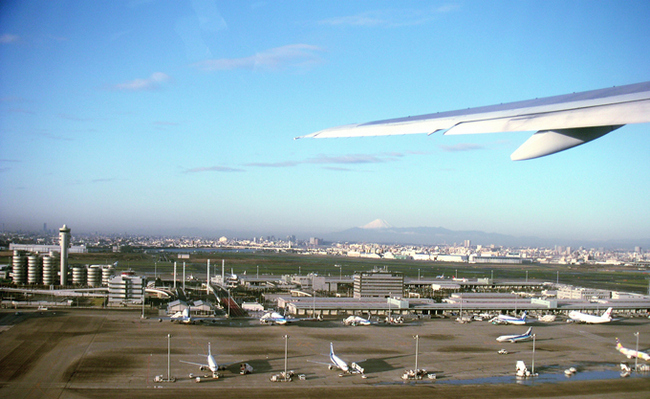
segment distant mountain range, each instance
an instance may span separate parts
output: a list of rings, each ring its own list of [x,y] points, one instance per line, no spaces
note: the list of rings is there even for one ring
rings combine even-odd
[[[399,228],[393,227],[384,220],[378,219],[361,227],[356,227],[341,231],[323,235],[323,240],[335,242],[363,242],[385,244],[441,245],[461,244],[466,240],[470,240],[472,245],[481,245],[486,246],[491,245],[511,247],[552,247],[556,245],[593,248],[633,248],[638,245],[647,248],[650,243],[650,239],[606,241],[566,240],[543,239],[538,237],[530,236],[520,237],[496,233],[490,233],[476,230],[458,231],[451,230],[441,227],[417,227]]]

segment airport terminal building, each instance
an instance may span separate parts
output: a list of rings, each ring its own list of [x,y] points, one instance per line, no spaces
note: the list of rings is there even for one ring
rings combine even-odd
[[[377,270],[369,272],[360,272],[354,274],[353,285],[353,298],[359,299],[362,298],[385,298],[392,295],[402,296],[404,288],[404,277],[402,273],[396,272],[390,272],[386,270]]]

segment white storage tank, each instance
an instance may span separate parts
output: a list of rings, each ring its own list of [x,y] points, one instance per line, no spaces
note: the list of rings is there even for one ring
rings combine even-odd
[[[28,256],[27,281],[27,283],[35,285],[37,284],[41,284],[41,271],[42,273],[41,258],[36,254],[32,254]]]
[[[14,284],[19,285],[24,285],[26,282],[26,267],[27,259],[22,251],[15,250],[13,256],[12,263],[12,277]]]
[[[87,270],[85,266],[74,266],[72,270],[72,281],[73,285],[86,285],[86,282]]]
[[[113,269],[111,265],[105,265],[102,269],[102,285],[107,287],[110,280],[113,275]]]
[[[50,253],[50,255],[43,257],[43,275],[42,273],[43,280],[43,284],[47,286],[56,284],[58,282],[57,275],[57,270],[56,266],[57,260]]]
[[[102,270],[101,266],[97,265],[91,265],[88,269],[88,286],[92,287],[96,287],[101,286],[102,278]]]

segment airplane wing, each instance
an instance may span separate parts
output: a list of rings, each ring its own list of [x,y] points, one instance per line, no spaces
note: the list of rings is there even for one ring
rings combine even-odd
[[[600,137],[626,124],[650,122],[650,81],[641,83],[504,104],[400,118],[334,127],[296,138],[324,138],[399,135],[424,133],[431,134],[440,131],[447,135],[519,131],[538,131],[511,155],[511,160],[526,160],[548,155],[583,144]]]
[[[309,359],[305,361],[312,363],[325,365],[329,366],[333,365],[332,362],[325,362],[310,360]],[[329,356],[328,354],[327,356]]]
[[[199,366],[202,367],[209,368],[209,366],[208,364],[200,363],[190,362],[188,361],[178,360],[182,363],[193,365]]]

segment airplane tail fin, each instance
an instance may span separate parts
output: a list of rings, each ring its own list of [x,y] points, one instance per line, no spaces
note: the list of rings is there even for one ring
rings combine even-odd
[[[189,318],[190,315],[189,308],[185,308],[182,312],[182,316],[186,318]]]
[[[612,306],[611,308],[610,306],[605,312],[602,317],[607,319],[610,318],[611,318],[611,314],[613,310]]]
[[[532,334],[532,327],[530,327],[526,333],[525,335],[529,335],[528,336]]]
[[[333,355],[334,353],[333,344],[334,343],[330,342],[330,355]]]
[[[208,346],[208,356],[212,356],[211,353],[211,344],[209,341]]]

